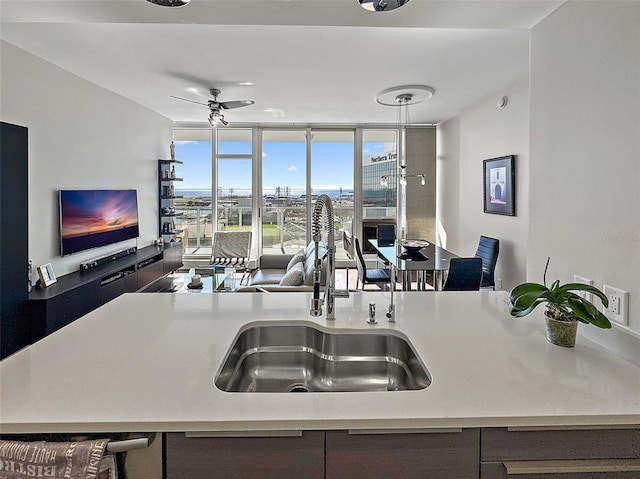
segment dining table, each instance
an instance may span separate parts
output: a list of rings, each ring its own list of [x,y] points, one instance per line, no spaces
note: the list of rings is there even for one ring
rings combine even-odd
[[[459,257],[456,254],[428,241],[422,240],[397,240],[391,245],[380,246],[377,239],[368,239],[369,242],[381,258],[387,261],[393,270],[392,279],[392,288],[396,280],[401,282],[403,291],[412,291],[414,274],[417,291],[425,291],[431,289],[427,282],[428,274],[433,275],[433,290],[437,291],[441,289],[449,267],[449,259]]]

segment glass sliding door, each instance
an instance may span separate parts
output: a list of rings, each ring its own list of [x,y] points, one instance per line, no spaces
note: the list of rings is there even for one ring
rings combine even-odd
[[[295,253],[308,243],[307,208],[307,151],[306,130],[264,130],[262,136],[262,167],[261,171],[262,181],[261,229],[263,253],[276,254]]]
[[[253,190],[252,171],[252,129],[222,129],[216,131],[217,135],[216,168],[216,224],[212,225],[215,231],[233,231],[244,230],[251,231],[253,214],[252,207]]]
[[[176,228],[182,231],[181,237],[185,245],[185,255],[201,255],[205,257],[210,256],[211,249],[212,181],[212,142],[210,129],[192,130],[174,130],[174,139],[176,159],[183,163],[177,166],[177,174],[184,180],[175,186],[175,194],[181,197],[174,201],[176,215],[175,220]]]
[[[336,248],[336,261],[349,259],[342,243],[342,229],[352,230],[354,214],[354,131],[350,130],[331,131],[313,129],[311,133],[311,189],[313,202],[320,194],[326,194],[331,198],[334,211],[334,232]]]

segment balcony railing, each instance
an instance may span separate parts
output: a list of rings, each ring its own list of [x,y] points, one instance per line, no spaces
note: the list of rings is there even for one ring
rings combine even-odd
[[[306,207],[304,203],[297,205],[273,205],[267,197],[263,201],[261,234],[262,238],[263,253],[278,254],[292,254],[308,245]],[[175,202],[176,214],[176,227],[185,231],[184,236],[186,243],[186,254],[201,254],[207,256],[211,253],[213,230],[211,199],[204,190],[199,196],[189,196]],[[218,212],[217,231],[251,230],[252,225],[251,197],[233,197],[224,195],[220,197]],[[354,206],[352,201],[337,200],[334,202],[336,255],[336,260],[348,260],[342,241],[342,228],[350,229],[353,220]],[[387,210],[373,207],[368,215],[365,207],[362,214],[365,218],[385,216],[389,214],[395,214],[395,210],[391,208]],[[246,205],[237,205],[242,202]]]

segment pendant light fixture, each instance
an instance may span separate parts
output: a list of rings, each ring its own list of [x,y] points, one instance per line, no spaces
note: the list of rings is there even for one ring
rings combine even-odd
[[[397,107],[397,129],[395,145],[395,150],[397,155],[398,169],[398,180],[401,186],[407,186],[407,178],[419,178],[423,187],[426,183],[426,175],[422,173],[416,174],[406,174],[406,158],[404,152],[404,141],[400,141],[400,137],[404,138],[406,127],[410,124],[409,111],[409,106],[420,103],[427,100],[433,96],[435,90],[429,86],[419,85],[409,85],[390,88],[383,91],[377,95],[376,100],[381,105]],[[388,186],[390,175],[381,175],[381,186]]]

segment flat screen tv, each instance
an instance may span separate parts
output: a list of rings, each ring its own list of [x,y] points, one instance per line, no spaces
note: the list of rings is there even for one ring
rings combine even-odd
[[[94,248],[100,247],[138,237],[139,233],[137,198],[137,191],[130,190],[59,190],[61,252],[62,256]]]

